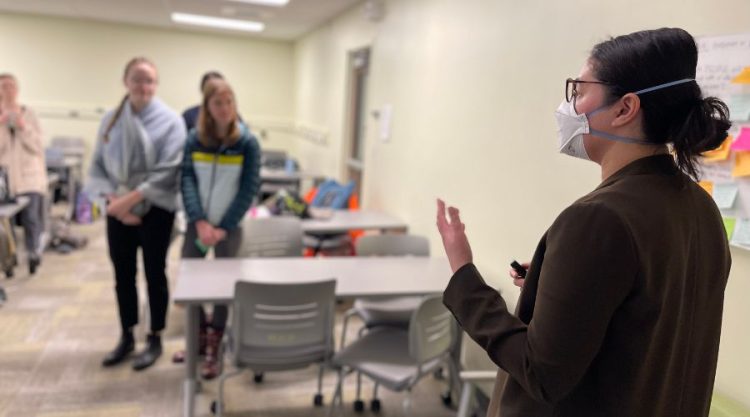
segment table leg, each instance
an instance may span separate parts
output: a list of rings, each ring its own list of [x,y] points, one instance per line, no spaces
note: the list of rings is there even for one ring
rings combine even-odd
[[[198,387],[197,376],[197,369],[199,321],[199,311],[200,305],[196,304],[186,305],[186,333],[185,337],[186,341],[186,349],[185,364],[186,374],[184,382],[184,400],[183,417],[193,417],[195,409],[195,398]]]

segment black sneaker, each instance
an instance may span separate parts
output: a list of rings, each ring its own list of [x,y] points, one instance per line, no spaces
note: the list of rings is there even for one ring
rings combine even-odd
[[[134,351],[135,346],[134,339],[132,334],[124,334],[121,338],[118,344],[113,351],[109,352],[105,357],[102,362],[102,366],[107,367],[113,366],[123,361],[128,355]]]
[[[33,259],[29,259],[29,274],[33,276],[41,263],[41,260],[37,258],[31,258]]]
[[[161,338],[157,335],[147,335],[147,347],[135,357],[132,366],[134,370],[139,371],[147,368],[154,364],[157,359],[162,355],[162,349]]]

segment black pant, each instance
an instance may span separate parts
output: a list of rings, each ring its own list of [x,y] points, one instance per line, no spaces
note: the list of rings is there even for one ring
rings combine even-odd
[[[242,241],[242,229],[239,227],[228,231],[225,239],[217,243],[214,249],[214,254],[216,258],[232,258],[236,256],[240,248]],[[195,242],[198,237],[195,223],[189,223],[187,228],[182,251],[182,258],[203,258],[208,254],[201,251],[198,247]],[[211,325],[214,329],[221,330],[225,329],[228,316],[228,306],[220,304],[214,304],[213,309],[213,315]],[[200,310],[200,321],[202,325],[207,322],[206,313],[202,307]]]
[[[44,196],[39,193],[29,192],[29,193],[20,194],[29,198],[29,203],[20,214],[20,220],[24,229],[25,237],[25,245],[29,259],[40,259],[43,251],[41,237],[45,227],[45,209]]]
[[[167,277],[165,272],[167,252],[170,243],[175,213],[153,206],[142,219],[142,224],[137,226],[129,226],[112,217],[107,216],[107,233],[110,258],[115,270],[116,291],[121,325],[123,330],[127,330],[138,324],[138,297],[136,287],[137,261],[137,250],[141,246],[148,289],[149,304],[151,316],[151,332],[164,330],[169,297]]]

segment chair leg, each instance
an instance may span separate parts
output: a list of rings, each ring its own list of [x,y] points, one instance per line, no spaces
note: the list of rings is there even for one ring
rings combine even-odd
[[[364,403],[361,398],[361,392],[362,376],[361,372],[357,372],[356,396],[354,403],[354,412],[360,413],[364,411]]]
[[[410,417],[411,415],[412,401],[412,392],[410,387],[406,392],[403,402],[403,415],[406,417]]]
[[[345,314],[343,318],[342,330],[341,337],[340,345],[340,349],[343,349],[345,346],[346,334],[348,326],[348,322],[351,317],[356,314],[357,314],[355,310],[353,309],[349,309]]]
[[[361,372],[357,372],[357,379],[356,398],[354,399],[359,400],[361,399],[361,392],[362,376]]]
[[[461,389],[461,384],[458,380],[458,372],[457,365],[453,359],[454,358],[448,358],[447,362],[449,374],[447,380],[447,389],[444,395],[441,396],[443,403],[446,407],[450,407],[452,404],[452,400],[454,393],[454,389]]]
[[[344,375],[344,370],[342,367],[338,372],[337,382],[333,397],[332,398],[331,403],[328,414],[328,417],[333,417],[336,408],[338,403],[339,408],[343,404],[343,400],[342,389]]]
[[[215,412],[216,416],[220,417],[223,415],[224,403],[224,385],[226,381],[230,378],[234,377],[242,373],[243,371],[242,369],[238,369],[235,371],[227,374],[223,374],[220,376],[218,390],[218,397],[215,404]]]
[[[381,403],[378,397],[378,392],[379,384],[375,383],[373,390],[372,398],[370,403],[370,407],[371,411],[375,413],[379,413],[381,409]]]
[[[464,382],[462,390],[457,413],[457,417],[469,417],[474,390],[473,384],[469,382]]]
[[[317,392],[314,398],[314,406],[322,406],[323,404],[322,384],[324,371],[325,363],[321,363],[319,367],[318,378],[318,383]]]

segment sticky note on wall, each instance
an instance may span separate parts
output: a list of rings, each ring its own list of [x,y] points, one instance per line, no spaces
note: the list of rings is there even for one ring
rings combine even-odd
[[[724,141],[717,149],[710,151],[705,152],[702,154],[704,162],[717,162],[727,160],[729,156],[733,139],[732,135],[728,135]]]
[[[737,152],[735,155],[735,162],[734,167],[732,171],[732,176],[735,177],[747,176],[750,175],[750,152]]]
[[[738,193],[738,185],[735,183],[724,183],[722,184],[714,184],[712,196],[717,205],[718,208],[723,209],[729,209],[733,207]]]
[[[723,222],[726,232],[728,240],[732,240],[735,228],[736,222],[737,224],[737,219],[733,217],[723,217]]]
[[[739,84],[750,84],[750,67],[744,67],[742,71],[735,77],[731,80],[732,83]]]
[[[736,139],[731,146],[731,150],[738,151],[750,151],[750,128],[746,127],[742,127],[739,134],[737,135]]]
[[[709,195],[713,195],[713,182],[704,180],[698,182],[698,185],[704,189]]]
[[[740,219],[736,222],[736,226],[734,229],[732,237],[730,238],[732,243],[744,246],[750,246],[750,219]]]

